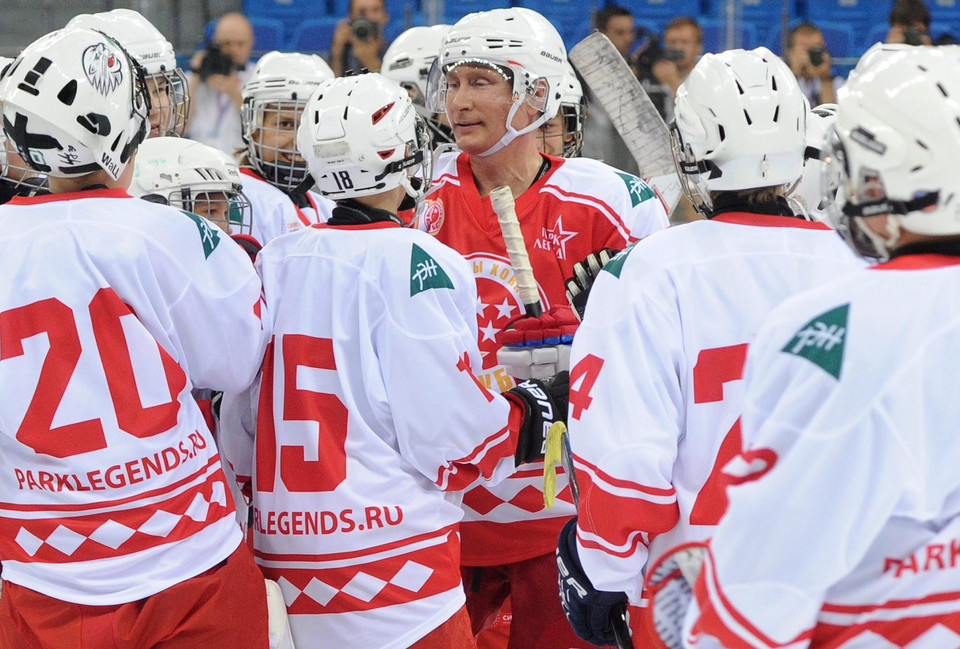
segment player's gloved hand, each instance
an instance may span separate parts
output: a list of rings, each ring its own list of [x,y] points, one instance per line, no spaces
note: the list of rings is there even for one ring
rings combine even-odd
[[[497,334],[496,341],[501,347],[497,353],[497,360],[511,376],[521,379],[545,379],[569,368],[570,348],[579,320],[568,306],[553,307],[546,313],[537,318],[525,316],[514,320],[506,328]]]
[[[233,240],[250,256],[251,262],[255,262],[257,255],[262,248],[263,247],[257,239],[252,236],[247,234],[238,233],[230,235]]]
[[[547,380],[529,379],[504,393],[505,397],[524,408],[524,417],[521,427],[515,458],[516,465],[537,461],[544,458],[547,432],[556,421],[566,422],[569,392],[569,373],[564,371]]]
[[[648,606],[643,610],[644,626],[648,629],[652,628],[666,649],[684,649],[684,624],[689,606],[694,597],[694,587],[706,554],[706,546],[700,543],[681,545],[662,558],[648,570],[644,585],[644,591],[648,599]]]
[[[562,606],[570,625],[580,638],[598,646],[616,645],[617,640],[612,627],[612,617],[625,607],[627,600],[626,593],[602,591],[596,589],[585,574],[581,565],[576,544],[577,517],[572,517],[560,531],[556,556],[559,573],[558,581]]]
[[[584,315],[588,296],[591,288],[599,273],[607,262],[620,251],[609,248],[605,248],[595,253],[591,253],[583,260],[574,265],[574,276],[565,281],[567,299],[582,321]]]

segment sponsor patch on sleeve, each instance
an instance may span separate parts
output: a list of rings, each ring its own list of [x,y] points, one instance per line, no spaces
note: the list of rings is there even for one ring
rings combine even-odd
[[[620,177],[627,187],[631,202],[634,207],[649,199],[656,198],[654,190],[645,182],[641,179],[631,174],[617,171],[616,175]]]
[[[801,328],[781,351],[807,359],[837,379],[839,378],[843,360],[849,308],[849,303],[832,309],[814,318]]]
[[[218,228],[199,216],[184,210],[180,210],[194,222],[198,229],[205,258],[208,258],[220,243],[220,232]]]
[[[446,288],[453,289],[453,284],[446,272],[427,252],[414,243],[412,247],[410,267],[410,296],[412,297],[419,293],[432,289]]]

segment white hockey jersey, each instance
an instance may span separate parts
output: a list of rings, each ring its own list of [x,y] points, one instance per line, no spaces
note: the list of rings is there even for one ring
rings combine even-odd
[[[400,228],[393,222],[341,227],[315,226],[293,237],[280,237],[264,248],[258,259],[274,335],[264,363],[256,428],[256,457],[253,477],[255,554],[266,575],[281,584],[296,645],[310,648],[322,637],[325,647],[405,648],[445,621],[465,602],[460,581],[458,523],[462,515],[457,492],[481,477],[496,481],[512,472],[521,410],[482,386],[471,370],[481,363],[476,344],[476,292],[472,274],[462,257],[422,232]],[[235,440],[226,451],[235,467],[250,466],[249,449]],[[242,395],[224,399],[225,421],[239,421],[233,410],[250,407]]]
[[[781,647],[806,648],[948,649],[960,646],[960,403],[954,391],[960,369],[960,257],[931,254],[906,255],[790,300],[772,314],[751,346],[745,370],[744,440],[753,455],[775,456],[774,468],[759,480],[730,489],[730,508],[711,540],[712,552],[696,590],[703,612],[697,629],[721,639],[729,649]]]
[[[299,208],[305,217],[307,225],[325,223],[330,219],[333,209],[336,205],[335,201],[325,197],[321,194],[311,190],[306,192],[306,197],[309,203],[309,207]]]
[[[606,247],[622,249],[630,242],[668,226],[668,218],[661,202],[642,180],[596,161],[583,158],[566,159],[550,157],[551,168],[516,200],[516,210],[544,309],[566,304],[565,280],[574,276],[573,266],[591,253]],[[498,222],[488,197],[480,197],[466,154],[449,153],[440,157],[434,171],[436,189],[427,197],[419,214],[419,226],[465,256],[472,266],[479,295],[476,312],[483,365],[477,369],[478,377],[487,387],[501,392],[515,385],[507,370],[496,362],[496,334],[524,311]],[[575,512],[564,474],[557,477],[560,496],[551,510],[544,507],[542,487],[543,465],[539,463],[526,466],[494,489],[480,484],[464,496],[465,511],[463,559],[465,565],[498,565],[552,553],[561,527]]]
[[[241,167],[242,189],[251,204],[253,220],[251,234],[262,246],[275,238],[310,225],[314,222],[311,216],[298,209],[285,193],[265,180],[250,168]]]
[[[190,390],[195,386],[239,390],[254,380],[266,342],[260,319],[260,283],[246,255],[216,227],[197,216],[130,197],[121,190],[91,190],[75,193],[16,199],[1,208],[0,253],[0,463],[0,555],[4,579],[62,600],[98,606],[136,601],[200,573],[226,558],[242,540],[214,441]]]
[[[569,426],[581,493],[578,538],[584,570],[598,589],[626,592],[633,603],[640,605],[643,568],[673,546],[707,538],[726,507],[724,466],[741,451],[739,416],[742,404],[741,372],[747,344],[768,312],[790,295],[832,279],[862,265],[834,231],[821,224],[790,217],[733,212],[672,228],[647,239],[610,261],[592,288],[589,310],[573,342]]]

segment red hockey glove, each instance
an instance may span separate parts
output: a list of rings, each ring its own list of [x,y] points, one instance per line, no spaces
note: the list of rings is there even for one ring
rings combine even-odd
[[[569,368],[570,347],[579,322],[577,318],[568,306],[553,308],[538,318],[524,316],[515,320],[504,330],[497,334],[496,341],[501,346],[497,354],[498,363],[504,366],[511,376],[521,379],[545,379]]]

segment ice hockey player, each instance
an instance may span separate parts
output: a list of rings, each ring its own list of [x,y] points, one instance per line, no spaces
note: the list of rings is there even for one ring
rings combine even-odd
[[[700,618],[693,614],[696,647],[714,646],[715,638],[731,649],[778,646],[819,649],[843,646],[943,649],[960,638],[960,604],[956,576],[960,537],[960,518],[957,514],[960,403],[944,387],[960,377],[960,313],[954,296],[960,294],[960,226],[952,203],[960,187],[954,170],[960,162],[960,112],[951,98],[960,94],[960,47],[912,47],[885,57],[850,78],[838,101],[836,130],[840,140],[830,159],[845,169],[843,220],[852,246],[862,255],[887,261],[789,300],[770,315],[751,346],[745,370],[744,442],[771,458],[772,468],[761,480],[731,489],[730,508],[714,534],[696,592]]]
[[[162,136],[180,136],[184,134],[189,113],[189,87],[182,69],[177,64],[173,46],[154,25],[138,12],[128,8],[118,8],[109,11],[92,14],[78,14],[68,23],[68,27],[86,28],[100,31],[117,40],[132,58],[143,68],[151,105],[148,138]]]
[[[742,449],[739,419],[742,408],[741,371],[747,346],[764,316],[787,297],[858,267],[858,262],[833,230],[792,214],[784,195],[802,172],[807,104],[789,67],[765,48],[704,55],[678,90],[672,135],[677,166],[687,197],[706,218],[658,233],[621,253],[604,267],[591,292],[589,307],[573,345],[570,405],[570,432],[581,493],[578,516],[561,531],[557,552],[564,605],[570,622],[581,636],[600,646],[615,641],[608,614],[628,601],[636,607],[644,603],[643,577],[671,547],[708,537],[726,507],[725,485],[749,478],[748,469],[762,474],[764,464],[736,461]],[[653,646],[650,631],[637,628],[638,615],[630,615],[635,647]]]
[[[578,157],[583,144],[583,130],[586,113],[586,102],[581,84],[572,67],[568,64],[558,112],[555,116],[539,126],[538,150],[543,154],[566,158]]]
[[[190,391],[195,386],[241,390],[255,378],[266,342],[259,316],[260,283],[246,256],[202,219],[133,198],[125,192],[133,171],[132,158],[148,130],[149,97],[141,70],[114,40],[94,30],[70,28],[47,34],[24,49],[0,81],[4,131],[23,159],[49,177],[50,196],[18,197],[1,207],[0,271],[0,453],[8,467],[0,484],[0,559],[3,565],[3,593],[0,599],[0,645],[6,649],[113,647],[268,647],[267,606],[263,580],[242,538],[217,451]]]
[[[644,181],[594,160],[555,158],[538,153],[539,127],[558,112],[568,69],[565,48],[557,31],[542,15],[524,8],[510,8],[469,14],[453,26],[445,39],[428,81],[428,109],[446,114],[461,152],[439,156],[434,176],[438,189],[428,196],[420,217],[421,227],[464,255],[470,263],[478,285],[479,301],[476,306],[483,364],[475,369],[479,380],[492,390],[505,391],[515,385],[512,377],[497,361],[496,334],[524,311],[516,290],[516,281],[488,194],[497,186],[509,186],[516,201],[516,210],[545,311],[566,305],[564,280],[572,276],[574,264],[604,247],[623,248],[632,240],[666,227],[668,220],[661,203]],[[551,510],[543,506],[542,467],[535,465],[495,487],[479,486],[466,494],[462,558],[470,613],[475,631],[479,631],[509,593],[512,598],[511,648],[586,647],[570,630],[554,592],[557,576],[554,554],[557,533],[574,511],[568,490]]]
[[[476,343],[476,287],[470,268],[460,255],[419,230],[401,228],[397,209],[418,199],[427,186],[410,182],[416,174],[429,179],[430,147],[428,132],[405,89],[373,72],[324,82],[307,104],[297,142],[321,193],[338,202],[329,221],[268,243],[258,257],[272,336],[264,362],[255,435],[255,462],[244,434],[233,435],[227,452],[234,467],[253,467],[254,544],[264,572],[283,587],[295,645],[312,647],[318,637],[330,646],[348,649],[467,649],[475,646],[464,602],[459,567],[460,491],[480,479],[494,482],[513,472],[516,466],[542,457],[545,428],[567,410],[564,379],[527,382],[500,396],[483,386],[473,372],[482,363]],[[251,396],[227,395],[223,421],[242,421]]]
[[[246,148],[240,159],[244,183],[243,189],[253,204],[254,220],[253,236],[264,245],[277,236],[326,220],[334,203],[311,192],[307,165],[296,149],[296,131],[307,100],[320,83],[333,77],[333,73],[321,56],[273,51],[260,58],[242,90],[243,102],[241,112],[242,135]]]

